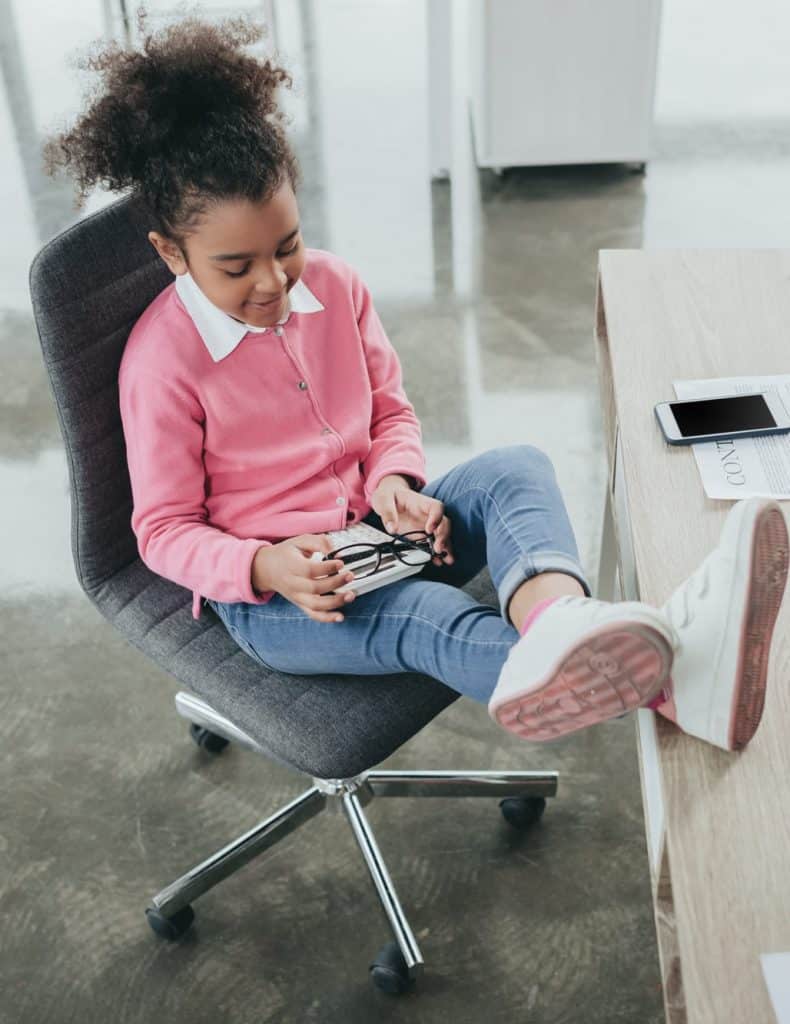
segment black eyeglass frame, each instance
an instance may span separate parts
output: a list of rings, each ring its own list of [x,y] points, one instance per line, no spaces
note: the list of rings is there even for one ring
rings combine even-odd
[[[383,553],[391,552],[403,563],[411,566],[415,564],[401,557],[396,542],[401,541],[401,550],[408,549],[428,550],[430,554],[427,564],[435,557],[446,558],[447,552],[436,553],[433,541],[434,535],[423,531],[410,531],[404,534],[396,533],[391,535],[393,540],[385,542],[360,542],[342,547],[324,555],[323,561],[341,557],[345,565],[367,556],[349,556],[348,560],[342,558],[342,552],[351,548],[367,547],[376,549],[377,558],[375,567],[366,572],[361,578],[374,574],[378,571]],[[425,540],[420,541],[408,539],[417,535]]]

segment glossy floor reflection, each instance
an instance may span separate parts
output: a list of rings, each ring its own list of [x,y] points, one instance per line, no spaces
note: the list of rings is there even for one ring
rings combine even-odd
[[[147,900],[160,887],[300,792],[301,778],[232,747],[216,760],[194,748],[172,706],[177,685],[111,630],[76,587],[69,543],[68,481],[61,439],[27,299],[27,267],[42,242],[75,219],[69,185],[43,178],[37,161],[41,136],[77,110],[80,90],[62,55],[103,33],[124,34],[116,6],[102,0],[46,8],[42,1],[0,0],[3,91],[0,97],[0,190],[6,236],[0,260],[0,535],[2,539],[0,724],[6,784],[0,795],[0,846],[8,865],[0,878],[4,988],[0,1021],[19,1024],[148,1020],[365,1024],[408,1016],[413,1022],[657,1022],[663,1018],[632,723],[619,720],[550,747],[533,748],[497,730],[482,708],[461,700],[391,759],[391,767],[558,768],[561,792],[539,828],[526,837],[508,831],[495,806],[475,801],[373,803],[370,819],[429,965],[419,993],[398,1004],[370,990],[366,977],[368,957],[389,937],[344,821],[322,818],[198,902],[196,927],[179,946],[155,941],[142,916]],[[595,567],[604,471],[592,334],[597,249],[618,247],[787,245],[787,124],[774,100],[788,72],[762,48],[757,107],[737,106],[740,91],[729,77],[707,93],[681,88],[693,75],[679,6],[699,20],[702,3],[668,4],[655,156],[644,177],[617,165],[511,169],[501,177],[456,163],[451,184],[430,181],[426,111],[427,37],[421,0],[372,6],[346,0],[295,3],[275,2],[279,45],[291,59],[298,86],[288,101],[305,178],[300,200],[307,239],[355,261],[371,286],[421,422],[431,477],[491,446],[531,442],[553,458],[587,567]],[[776,13],[771,45],[782,51],[789,33],[779,7],[763,0]],[[83,213],[113,199],[96,192]],[[715,53],[735,51],[736,26],[731,37]],[[348,139],[367,139],[364,160]]]

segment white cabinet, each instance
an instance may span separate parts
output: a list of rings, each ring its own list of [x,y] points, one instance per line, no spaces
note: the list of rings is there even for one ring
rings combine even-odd
[[[470,0],[449,5],[453,18],[464,16],[468,22],[462,35],[453,28],[452,39],[465,37],[469,52],[467,89],[470,101],[477,163],[485,167],[606,162],[645,162],[651,154],[651,138],[661,6],[660,0]]]

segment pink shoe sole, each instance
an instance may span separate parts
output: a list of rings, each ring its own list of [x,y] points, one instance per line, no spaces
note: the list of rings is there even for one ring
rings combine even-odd
[[[751,558],[751,577],[741,638],[738,666],[738,680],[733,696],[729,735],[730,750],[740,750],[751,740],[761,720],[765,699],[768,663],[772,634],[783,596],[788,572],[788,532],[782,512],[774,507],[758,513],[753,539]]]
[[[548,741],[630,711],[647,703],[661,692],[671,667],[673,654],[671,646],[661,633],[642,623],[616,623],[589,634],[572,649],[543,683],[505,701],[494,710],[495,720],[504,728],[532,741]]]

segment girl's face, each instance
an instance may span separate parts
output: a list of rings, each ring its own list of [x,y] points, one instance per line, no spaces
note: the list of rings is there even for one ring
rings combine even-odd
[[[186,255],[172,242],[156,232],[149,232],[149,239],[175,275],[189,271],[198,286],[210,301],[232,317],[257,327],[272,326],[284,317],[287,306],[287,294],[302,274],[305,260],[296,199],[290,182],[285,182],[269,199],[257,202],[241,199],[222,200],[210,206],[195,229],[186,238]]]

